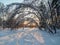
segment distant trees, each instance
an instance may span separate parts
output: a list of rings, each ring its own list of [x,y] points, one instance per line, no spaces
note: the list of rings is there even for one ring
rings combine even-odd
[[[52,21],[55,26],[55,27],[59,28],[60,24],[59,21],[60,23],[60,8],[59,10],[60,6],[59,3],[60,5],[60,0],[53,0],[51,6],[51,13]]]
[[[2,20],[0,16],[0,26],[2,26]]]
[[[0,26],[2,26],[2,18],[1,17],[3,16],[4,4],[0,2]]]
[[[1,17],[4,9],[4,4],[0,2],[0,15]]]

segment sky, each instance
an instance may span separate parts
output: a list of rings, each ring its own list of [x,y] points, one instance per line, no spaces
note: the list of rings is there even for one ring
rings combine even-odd
[[[9,5],[7,4],[18,2],[20,3],[24,0],[0,0],[0,2],[1,2],[5,5]]]

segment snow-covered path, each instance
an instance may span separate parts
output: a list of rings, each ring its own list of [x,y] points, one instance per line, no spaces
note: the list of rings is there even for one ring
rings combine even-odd
[[[53,35],[54,34],[49,34],[48,32],[39,30],[38,28],[23,28],[25,29],[21,28],[17,30],[14,29],[12,32],[10,29],[3,29],[5,30],[0,29],[0,45],[60,45],[60,30],[57,30],[57,33]]]

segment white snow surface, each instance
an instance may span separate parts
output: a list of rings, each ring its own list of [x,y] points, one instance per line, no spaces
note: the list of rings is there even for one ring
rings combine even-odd
[[[52,34],[42,30],[40,30],[37,28],[26,28],[14,29],[12,30],[7,28],[5,29],[0,29],[0,45],[60,45],[60,29],[59,31],[58,29],[56,34]]]

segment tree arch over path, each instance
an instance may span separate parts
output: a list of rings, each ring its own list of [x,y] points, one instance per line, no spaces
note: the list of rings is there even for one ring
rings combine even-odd
[[[52,32],[53,34],[51,27],[47,24],[47,22],[46,22],[46,17],[44,17],[44,15],[42,14],[43,12],[39,10],[40,10],[32,5],[29,4],[22,4],[22,3],[13,3],[7,6],[7,9],[6,9],[7,11],[6,12],[7,12],[7,14],[9,14],[7,23],[10,22],[11,20],[13,20],[16,15],[21,15],[18,17],[23,18],[23,17],[32,13],[32,14],[35,14],[38,18],[39,19],[39,25],[40,25],[40,21],[41,21],[41,19],[44,20],[47,28],[50,32]],[[9,7],[13,6],[13,5],[18,5],[18,6],[16,6],[16,8],[14,10],[12,10],[12,12],[9,13],[9,12],[7,12],[9,10]],[[23,12],[25,12],[26,9],[27,12],[26,12],[27,14],[23,13]],[[30,10],[28,11],[28,10]],[[27,12],[28,12],[28,13]],[[9,24],[10,25],[10,24]]]

